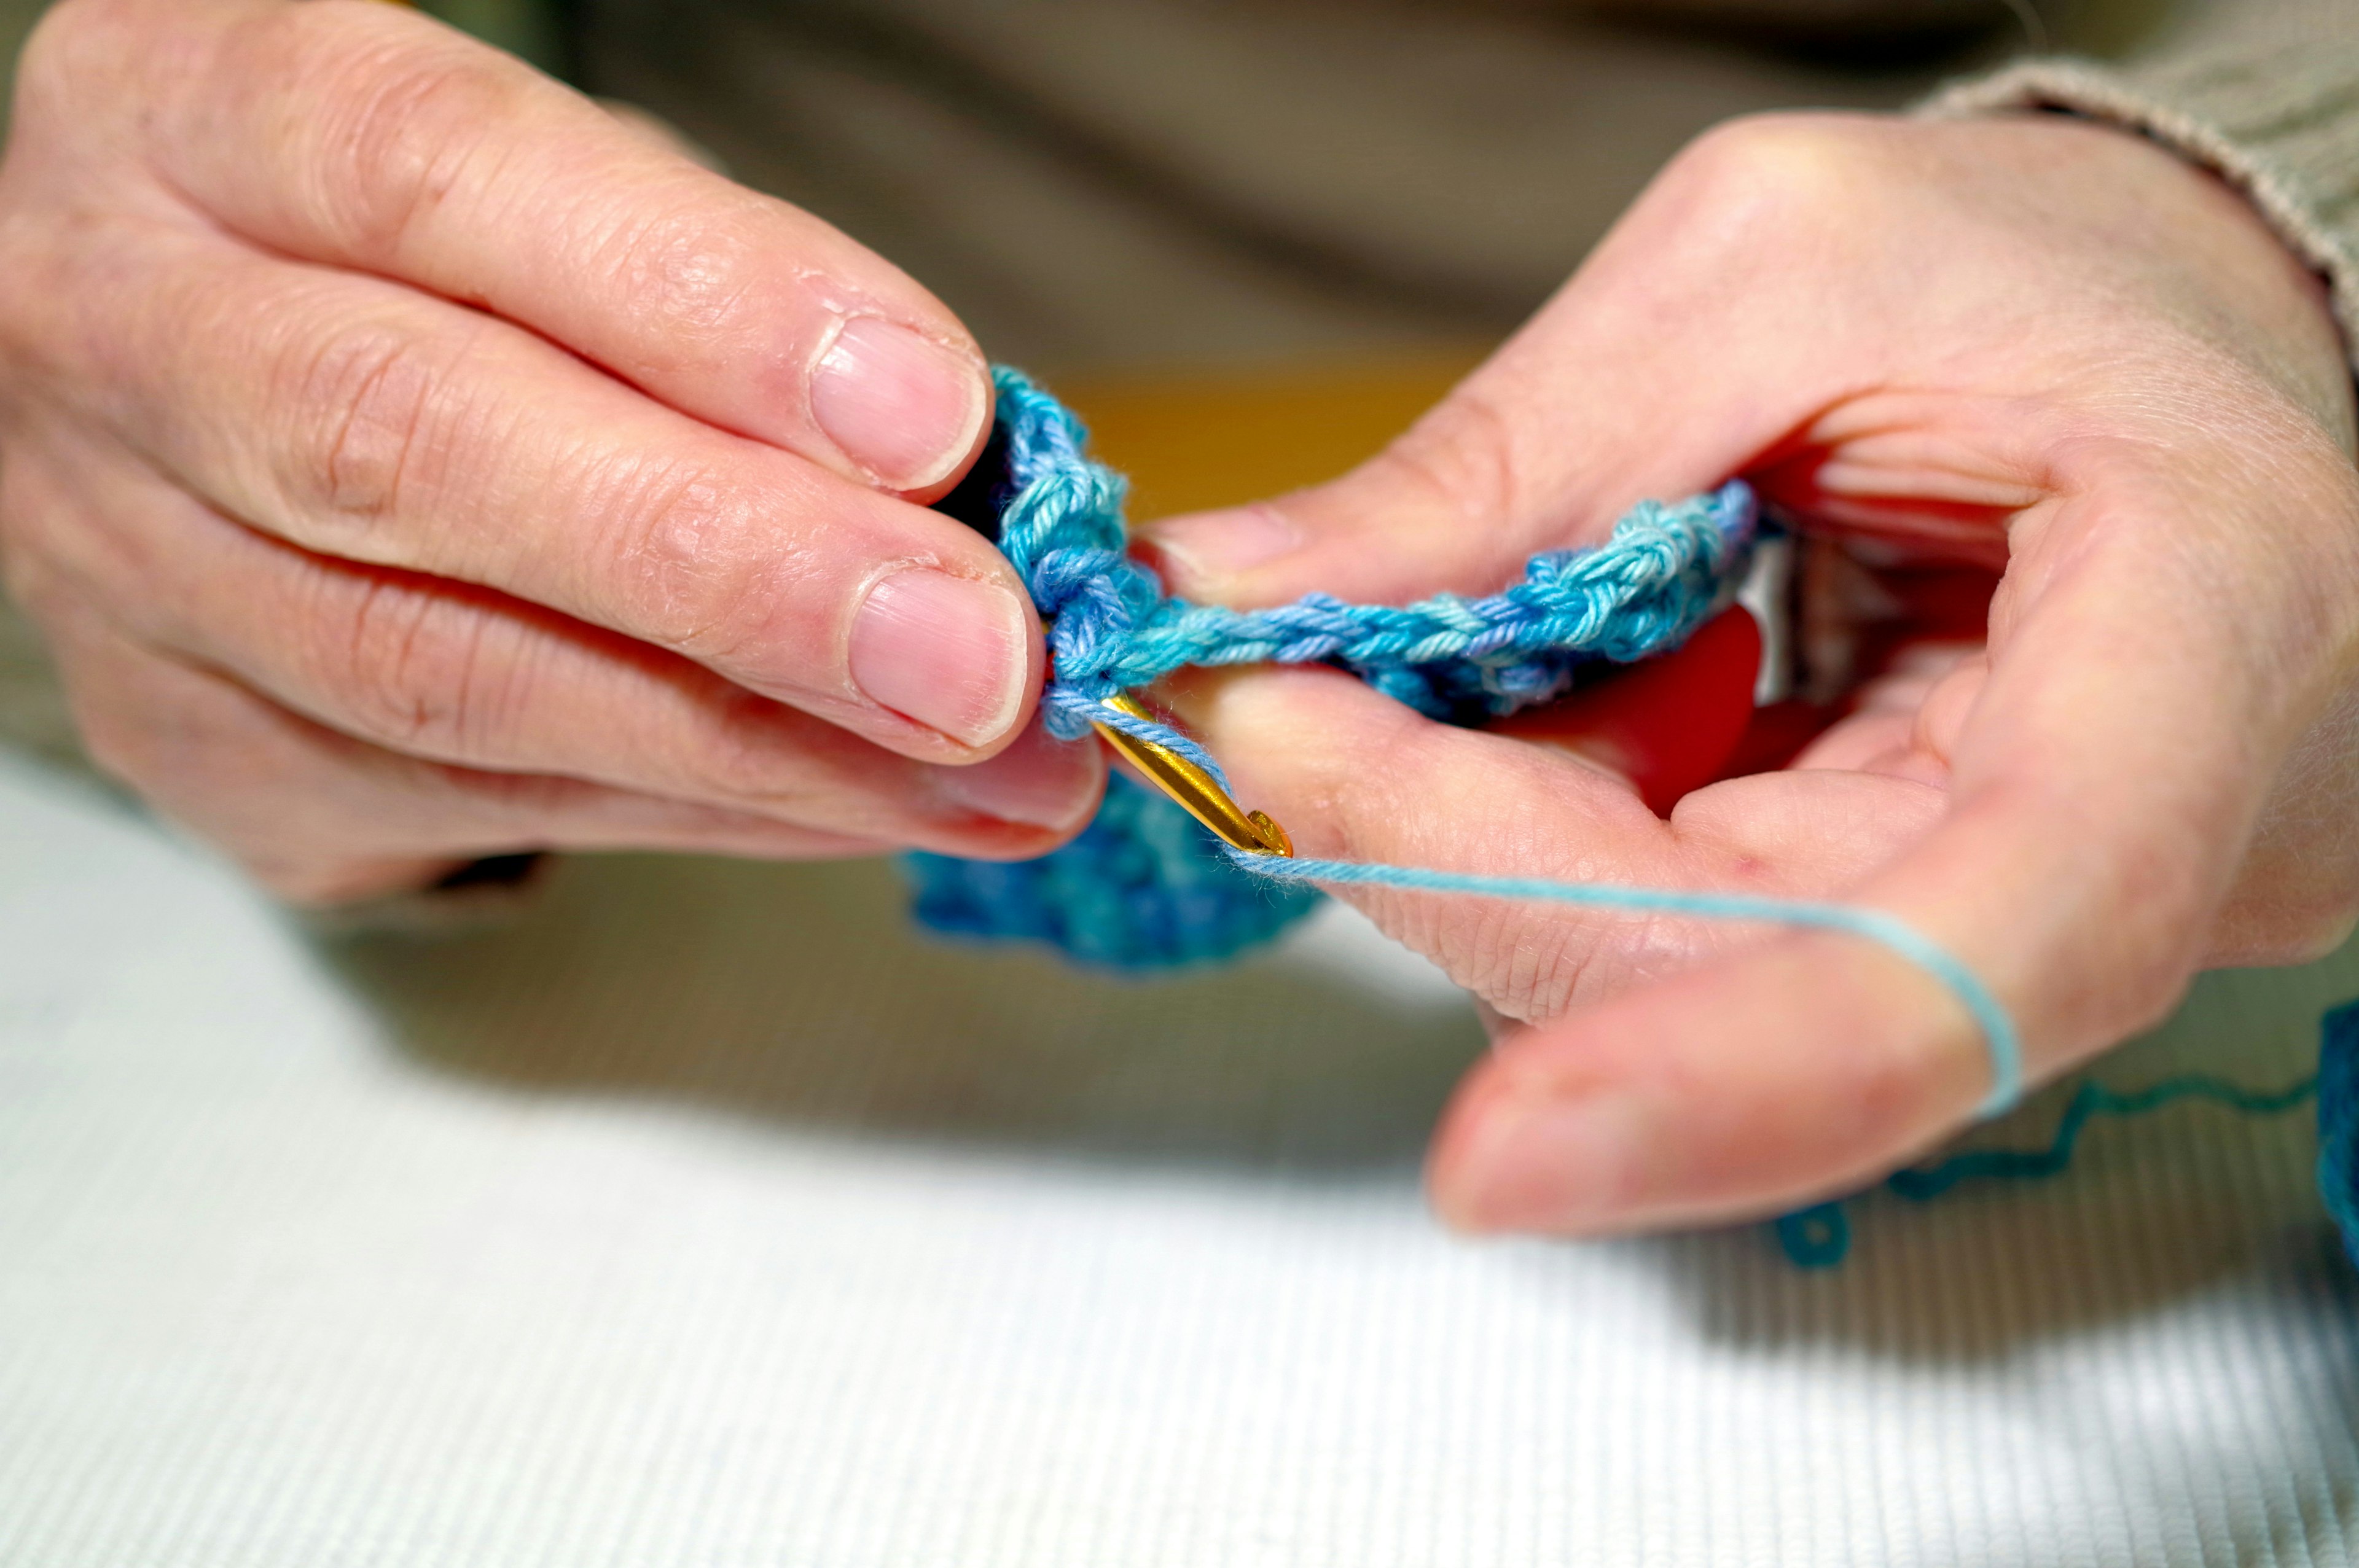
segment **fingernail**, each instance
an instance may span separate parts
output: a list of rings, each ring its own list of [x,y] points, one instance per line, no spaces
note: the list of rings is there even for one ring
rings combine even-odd
[[[1292,519],[1270,507],[1256,505],[1185,517],[1155,525],[1149,532],[1154,547],[1187,570],[1210,577],[1243,571],[1293,551],[1303,543],[1299,528]]]
[[[1640,1107],[1626,1094],[1602,1093],[1566,1098],[1536,1093],[1496,1105],[1451,1173],[1446,1189],[1436,1190],[1436,1205],[1451,1225],[1468,1231],[1578,1232],[1603,1225],[1622,1209],[1644,1159],[1645,1119]]]
[[[939,766],[932,773],[934,785],[943,801],[953,809],[973,812],[1003,821],[1059,829],[1075,826],[1095,800],[1097,775],[1087,746],[1057,741],[1037,721],[1002,753],[972,766]]]
[[[989,410],[988,384],[980,362],[903,327],[875,318],[857,318],[846,322],[814,370],[810,395],[813,418],[826,435],[874,481],[896,490],[919,490],[945,479],[970,450]]]
[[[1021,602],[1004,588],[926,568],[908,568],[886,578],[873,587],[853,622],[848,656],[852,679],[871,700],[968,745],[984,745],[1005,734],[1021,708],[1027,676],[1027,622]]]

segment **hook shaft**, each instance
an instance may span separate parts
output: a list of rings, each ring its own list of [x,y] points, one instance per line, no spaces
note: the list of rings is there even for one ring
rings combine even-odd
[[[1224,842],[1244,851],[1291,858],[1295,850],[1284,829],[1265,813],[1243,810],[1215,779],[1196,763],[1162,746],[1101,723],[1093,726],[1103,739],[1172,799]],[[1158,722],[1146,708],[1125,693],[1108,697],[1106,704],[1136,719]]]

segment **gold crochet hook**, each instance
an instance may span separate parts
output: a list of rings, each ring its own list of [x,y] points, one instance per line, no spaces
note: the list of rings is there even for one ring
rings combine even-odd
[[[1295,854],[1291,840],[1279,824],[1261,811],[1245,812],[1210,773],[1194,762],[1167,748],[1101,723],[1093,725],[1101,737],[1172,799],[1228,845],[1244,851],[1290,858]],[[1159,722],[1146,708],[1125,693],[1108,697],[1105,704],[1138,719]]]

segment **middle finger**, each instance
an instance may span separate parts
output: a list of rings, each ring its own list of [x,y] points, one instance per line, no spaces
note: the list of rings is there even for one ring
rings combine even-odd
[[[240,525],[114,452],[64,447],[56,438],[17,448],[4,476],[10,510],[39,531],[27,545],[145,639],[221,669],[321,724],[401,754],[475,769],[560,775],[857,837],[985,857],[1039,853],[1085,816],[1095,797],[1099,768],[1094,749],[1051,742],[1035,725],[1011,748],[971,766],[931,765],[889,752],[793,708],[746,691],[688,661],[489,590],[315,554]]]
[[[486,586],[695,661],[727,679],[914,757],[962,762],[1006,743],[1023,728],[1045,664],[1037,618],[1010,566],[988,543],[937,514],[871,491],[802,459],[673,412],[518,327],[386,280],[269,257],[217,236],[124,224],[82,242],[114,254],[77,258],[75,271],[122,278],[96,308],[69,318],[65,348],[103,389],[109,423],[157,465],[233,515],[312,551]]]

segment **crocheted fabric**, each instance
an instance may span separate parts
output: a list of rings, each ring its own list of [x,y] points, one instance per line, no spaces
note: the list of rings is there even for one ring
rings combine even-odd
[[[1099,722],[1166,744],[1220,775],[1217,763],[1179,730],[1122,714],[1104,700],[1187,665],[1325,663],[1348,670],[1432,719],[1463,724],[1502,715],[1561,696],[1582,665],[1602,659],[1626,663],[1677,646],[1725,601],[1756,526],[1754,497],[1741,482],[1677,504],[1642,503],[1622,519],[1604,546],[1535,555],[1517,583],[1481,600],[1445,594],[1408,606],[1354,605],[1318,593],[1273,610],[1240,611],[1167,598],[1155,573],[1126,555],[1123,479],[1083,455],[1085,431],[1070,412],[1017,372],[996,370],[998,424],[979,476],[962,486],[969,522],[990,527],[1047,622],[1050,676],[1041,703],[1050,733],[1078,742]],[[1305,887],[1274,885],[1233,868],[1208,832],[1162,796],[1115,779],[1098,818],[1077,839],[1042,858],[1010,865],[917,852],[904,858],[920,922],[937,930],[971,936],[1046,941],[1082,963],[1135,972],[1223,958],[1275,935],[1322,896]]]
[[[2316,1175],[2321,1196],[2352,1260],[2359,1264],[2359,1001],[2352,1001],[2329,1011],[2322,1020],[2321,1057],[2316,1081],[2319,1145]]]

